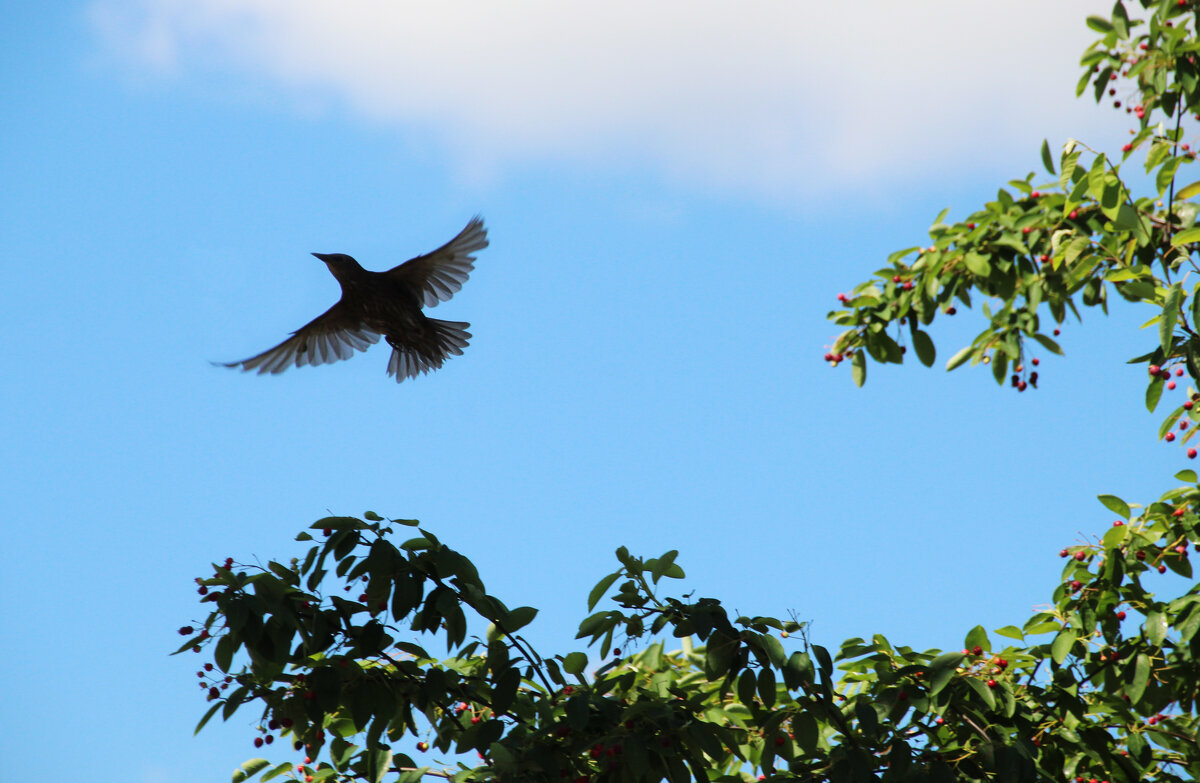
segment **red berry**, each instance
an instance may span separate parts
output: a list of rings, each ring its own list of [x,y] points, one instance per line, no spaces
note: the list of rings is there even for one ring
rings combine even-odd
[[[989,688],[996,688],[998,685],[997,681],[993,679],[989,679],[985,682]]]
[[[1179,423],[1179,427],[1177,427],[1181,430],[1185,430],[1187,429],[1189,425],[1187,421],[1186,420],[1184,421],[1180,421]]]
[[[1040,192],[1036,190],[1034,190],[1030,195],[1031,198],[1036,199],[1040,197]]]
[[[256,737],[253,743],[256,748],[261,748],[264,743],[263,737]]]
[[[1164,439],[1168,442],[1175,440],[1175,435],[1172,431],[1165,434]]]
[[[898,275],[896,275],[892,277],[892,282],[894,283],[898,283],[902,282],[902,277]]]
[[[1194,402],[1191,400],[1187,400],[1183,405],[1184,410],[1191,410],[1194,406]]]
[[[1028,387],[1026,381],[1022,380],[1017,384],[1017,388],[1019,392],[1023,392]]]
[[[184,626],[179,629],[178,632],[181,635],[191,635],[194,631],[193,627],[189,626]]]
[[[1166,569],[1167,570],[1165,565],[1161,564],[1157,567],[1157,569],[1160,574],[1165,573]]]
[[[967,229],[972,230],[976,227],[976,223],[972,222],[967,224]]]
[[[1126,617],[1126,612],[1122,611],[1118,611],[1115,616],[1119,621],[1123,621]]]
[[[418,751],[423,752],[427,751],[429,746],[427,742],[421,741],[423,742],[418,742],[416,747]]]
[[[1126,143],[1122,148],[1123,153],[1124,152],[1128,152],[1132,151],[1132,144]]]
[[[1158,375],[1161,369],[1158,365],[1153,365],[1153,364],[1148,367],[1149,374],[1153,376]]]
[[[947,314],[951,316],[955,315],[957,311],[955,307],[951,305],[946,311]]]
[[[1082,586],[1082,582],[1078,580],[1074,580],[1070,582],[1070,587],[1072,592],[1078,591]]]
[[[1078,210],[1073,210],[1069,213],[1068,217],[1073,220],[1078,218]]]
[[[1166,384],[1166,388],[1169,390],[1173,390],[1177,387],[1175,386],[1177,385],[1175,381],[1171,380]]]
[[[1194,459],[1197,455],[1197,450],[1194,448],[1189,448],[1187,451],[1187,455],[1189,459]]]
[[[1053,331],[1053,335],[1055,336],[1059,336],[1061,332],[1059,328],[1055,328]]]
[[[1180,377],[1184,374],[1184,370],[1181,368],[1177,368],[1174,373],[1176,377]]]
[[[912,290],[914,284],[910,281],[905,281],[902,286],[902,289],[906,291]]]
[[[265,741],[268,745],[274,742],[274,735],[268,735],[265,737]]]
[[[977,656],[982,654],[983,651],[981,646],[977,645],[972,648],[972,654]]]
[[[1086,559],[1086,553],[1082,550],[1075,553],[1074,559],[1081,562]]]
[[[1031,226],[1027,226],[1022,229],[1022,233],[1026,235],[1028,235],[1033,230]]]
[[[1063,548],[1059,553],[1059,556],[1064,558],[1068,556],[1069,553],[1067,549]]]
[[[1146,557],[1145,551],[1140,550],[1136,552],[1135,558],[1140,561],[1144,561]]]
[[[1117,520],[1113,522],[1113,526],[1115,527],[1119,527],[1124,525],[1124,522],[1121,520]]]

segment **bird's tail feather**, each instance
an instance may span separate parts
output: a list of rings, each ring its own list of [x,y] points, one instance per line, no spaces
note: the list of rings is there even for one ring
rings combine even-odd
[[[388,363],[388,375],[396,378],[397,382],[440,368],[449,355],[462,355],[463,349],[468,345],[471,334],[465,330],[471,325],[465,322],[457,322],[434,319],[428,319],[429,330],[427,339],[401,346],[391,343],[393,350]]]

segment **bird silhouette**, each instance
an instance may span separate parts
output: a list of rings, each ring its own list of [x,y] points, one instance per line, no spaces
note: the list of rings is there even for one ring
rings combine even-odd
[[[430,254],[418,256],[385,272],[366,271],[351,255],[312,253],[325,264],[342,288],[341,298],[330,309],[296,331],[284,342],[251,358],[221,365],[275,375],[293,366],[326,364],[350,358],[357,351],[364,351],[383,337],[392,348],[387,371],[398,382],[441,367],[449,355],[461,355],[469,340],[468,323],[428,318],[421,308],[432,307],[451,298],[463,286],[473,268],[473,253],[489,246],[482,219],[476,215],[456,237]]]

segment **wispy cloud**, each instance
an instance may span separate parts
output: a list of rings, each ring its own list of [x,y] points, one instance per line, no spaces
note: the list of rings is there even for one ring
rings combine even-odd
[[[645,166],[699,185],[782,196],[849,187],[852,180],[894,181],[937,167],[986,168],[1013,154],[1032,163],[1042,135],[1059,140],[1120,121],[1072,95],[1079,54],[1090,38],[1082,17],[1097,6],[1083,0],[994,2],[861,0],[852,4],[815,3],[808,0],[609,0],[567,3],[547,0],[405,2],[391,0],[95,0],[91,18],[113,51],[131,55],[146,69],[230,73],[284,90],[304,106],[317,96],[370,119],[436,135],[461,166],[497,169],[552,160],[606,161]]]

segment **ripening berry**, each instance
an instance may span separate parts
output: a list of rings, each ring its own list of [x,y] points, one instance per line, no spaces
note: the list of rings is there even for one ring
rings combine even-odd
[[[976,656],[981,655],[983,651],[981,646],[977,645],[972,648],[972,654]]]
[[[1161,564],[1157,567],[1158,573],[1163,574],[1167,570],[1166,565],[1162,564]]]
[[[1127,143],[1122,147],[1122,151],[1127,153],[1131,151],[1132,151],[1132,144]]]
[[[1120,527],[1124,525],[1124,522],[1121,520],[1117,520],[1113,522],[1113,526],[1116,527]]]
[[[993,679],[989,679],[985,682],[989,688],[996,688],[998,685],[997,681]]]
[[[1027,236],[1033,230],[1031,226],[1027,226],[1022,229],[1022,233]]]
[[[1164,438],[1167,442],[1171,442],[1175,440],[1175,435],[1172,431],[1165,434]]]
[[[1078,210],[1073,210],[1068,215],[1069,219],[1074,220],[1078,218]]]
[[[1064,548],[1059,552],[1059,556],[1063,558],[1066,558],[1069,554],[1068,549]]]
[[[1175,389],[1177,384],[1174,380],[1170,380],[1172,381],[1167,382],[1166,387],[1169,390],[1173,390]]]
[[[1123,611],[1118,611],[1115,616],[1119,621],[1123,621],[1126,617],[1126,613]]]
[[[1081,562],[1085,560],[1087,556],[1085,552],[1081,550],[1075,553],[1074,559]]]
[[[1194,459],[1197,455],[1197,450],[1194,448],[1189,448],[1187,451],[1187,455],[1189,459]]]
[[[1174,373],[1176,377],[1181,377],[1184,373],[1184,372],[1183,368],[1177,368]],[[1186,145],[1184,145],[1185,147],[1186,149]]]
[[[1159,365],[1149,365],[1148,371],[1150,375],[1154,376],[1158,375],[1161,369]]]
[[[427,742],[422,741],[417,743],[417,751],[424,752],[428,750],[429,746]]]
[[[1184,403],[1182,407],[1186,410],[1191,410],[1194,406],[1194,402],[1191,400],[1189,400]]]
[[[896,275],[892,277],[892,282],[895,283],[901,283],[902,281],[902,277],[898,275]]]
[[[1031,362],[1033,366],[1037,366],[1040,364],[1040,360],[1036,357],[1031,360]]]
[[[1082,582],[1078,580],[1072,580],[1069,584],[1072,592],[1077,592],[1082,586]]]

